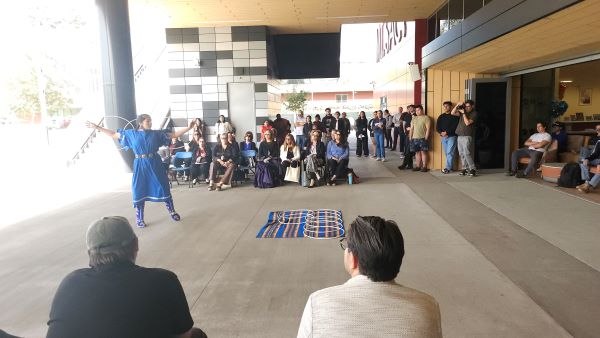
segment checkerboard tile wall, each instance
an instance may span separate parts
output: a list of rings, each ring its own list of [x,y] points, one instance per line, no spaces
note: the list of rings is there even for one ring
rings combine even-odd
[[[267,42],[268,32],[266,26],[246,26],[239,27],[166,28],[171,109],[171,114],[177,128],[185,128],[185,122],[197,117],[201,118],[206,124],[210,142],[215,141],[214,127],[219,115],[228,116],[228,107],[227,82],[253,82],[255,87],[255,100],[257,125],[261,124],[265,117],[269,115],[269,89],[267,74]]]

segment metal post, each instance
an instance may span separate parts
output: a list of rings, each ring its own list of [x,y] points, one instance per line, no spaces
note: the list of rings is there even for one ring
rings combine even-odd
[[[96,0],[99,16],[100,45],[103,82],[105,117],[105,122],[108,128],[113,129],[126,127],[126,122],[113,116],[121,117],[128,121],[134,120],[137,115],[136,110],[133,63],[128,8],[128,0]],[[131,171],[133,161],[133,153],[121,151],[124,160]]]

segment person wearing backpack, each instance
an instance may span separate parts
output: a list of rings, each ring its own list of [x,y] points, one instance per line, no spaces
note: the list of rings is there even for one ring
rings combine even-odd
[[[590,155],[586,157],[580,165],[581,171],[581,178],[585,181],[583,184],[576,186],[576,189],[581,192],[586,193],[595,188],[600,184],[600,164],[600,139],[598,139],[594,145],[594,149]],[[590,173],[589,166],[597,166],[597,172],[590,180]],[[600,137],[600,125],[596,125],[596,131]]]

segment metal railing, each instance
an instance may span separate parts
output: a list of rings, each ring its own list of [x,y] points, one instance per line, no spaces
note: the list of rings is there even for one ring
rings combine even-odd
[[[85,149],[89,147],[93,139],[97,136],[98,130],[94,128],[93,128],[91,132],[78,150],[72,158],[67,162],[67,166],[72,166],[76,161],[80,159],[81,154],[85,153]],[[95,123],[99,126],[104,126],[104,122],[105,118],[104,117],[97,123]]]

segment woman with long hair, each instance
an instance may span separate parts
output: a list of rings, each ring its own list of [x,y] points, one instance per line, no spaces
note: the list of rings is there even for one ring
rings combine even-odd
[[[349,147],[343,138],[343,136],[339,130],[333,130],[332,134],[334,139],[327,144],[327,160],[330,180],[327,184],[335,186],[336,184],[336,179],[340,177],[345,178],[347,172],[347,168],[349,160]]]
[[[218,137],[223,134],[230,133],[228,132],[233,132],[233,128],[230,122],[227,122],[224,116],[225,115],[220,115],[216,124],[215,125],[216,132]],[[218,144],[219,140],[217,140]]]
[[[266,139],[260,143],[258,153],[258,160],[256,166],[256,174],[254,183],[255,187],[264,188],[269,188],[277,186],[281,183],[280,153],[280,149],[274,138],[274,134],[275,130],[267,130],[264,135]]]
[[[193,120],[188,127],[175,132],[164,130],[152,130],[152,118],[146,114],[140,114],[137,119],[138,129],[120,129],[116,131],[105,128],[88,121],[86,125],[90,128],[96,129],[118,141],[126,149],[131,148],[135,154],[132,183],[133,205],[136,211],[136,220],[137,226],[142,228],[146,226],[144,219],[144,209],[146,201],[159,202],[165,202],[168,211],[172,219],[178,222],[182,217],[175,211],[168,178],[160,157],[157,153],[160,146],[169,145],[171,139],[180,137],[196,125]]]
[[[308,186],[310,188],[314,188],[316,180],[320,180],[324,171],[322,168],[325,166],[326,151],[324,143],[321,140],[321,132],[317,130],[313,130],[311,133],[311,137],[304,150],[305,156],[304,163],[305,167],[306,177],[310,180]]]
[[[273,125],[271,120],[268,119],[264,121],[262,126],[261,127],[261,138],[260,140],[261,142],[265,140],[265,132],[268,130],[273,130]]]
[[[356,153],[357,157],[361,157],[364,153],[365,158],[369,156],[368,135],[368,121],[366,115],[364,111],[360,111],[357,119],[356,120],[356,136],[357,140]]]
[[[285,171],[284,181],[299,182],[300,175],[300,171],[299,162],[301,158],[301,154],[300,149],[297,145],[292,134],[287,134],[282,145],[280,149],[280,155],[282,158],[281,164],[283,173]]]
[[[189,143],[190,151],[193,154],[191,176],[193,186],[194,185],[199,182],[199,178],[202,176],[206,183],[210,182],[209,181],[209,168],[212,161],[212,152],[211,148],[206,145],[206,141],[197,134],[194,134],[194,139]]]

